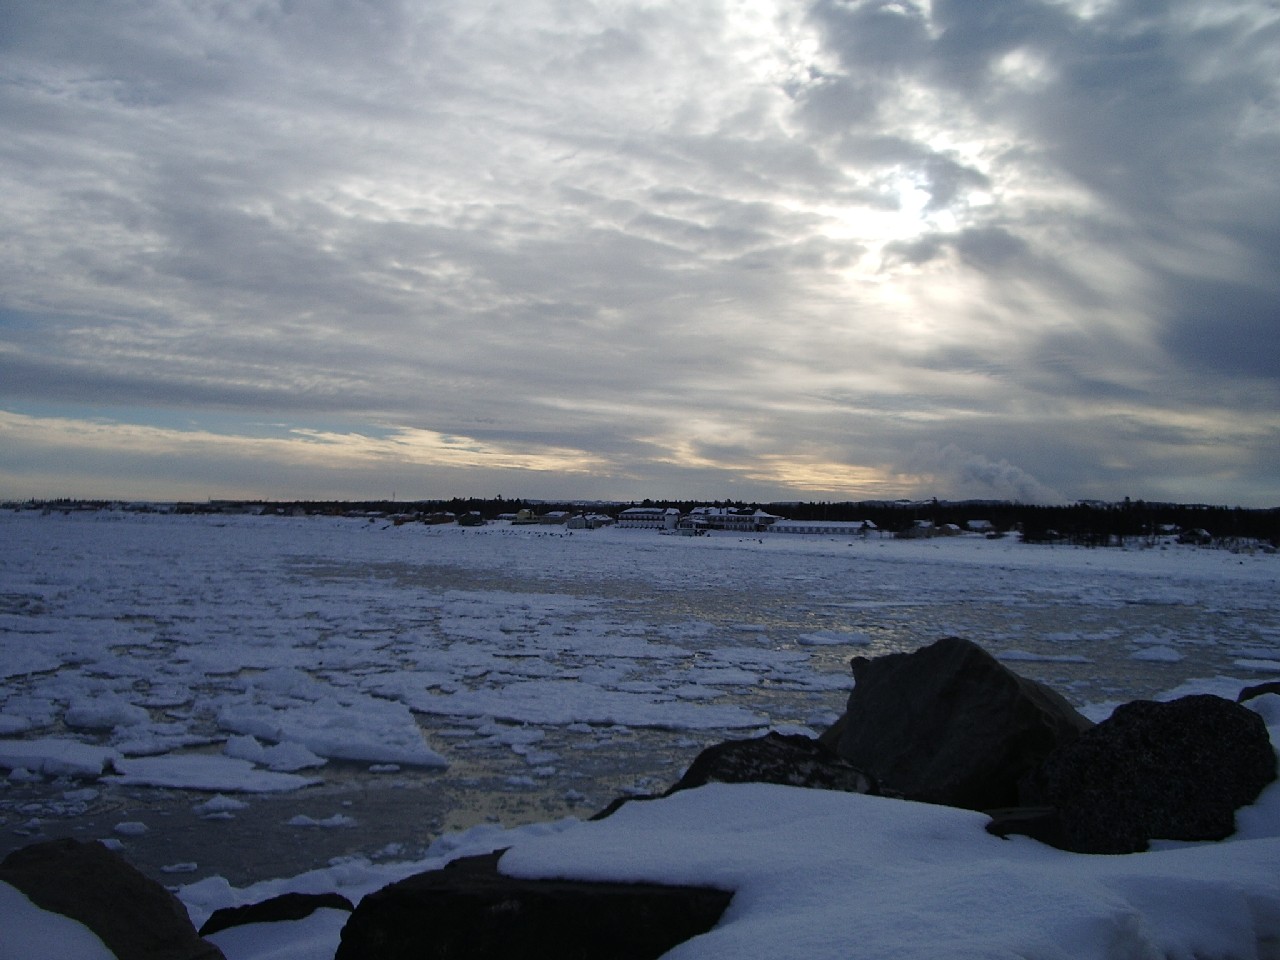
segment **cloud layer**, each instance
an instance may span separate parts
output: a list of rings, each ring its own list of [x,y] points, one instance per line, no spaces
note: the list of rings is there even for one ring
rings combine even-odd
[[[267,496],[524,496],[794,499],[898,496],[1133,497],[1269,505],[1280,501],[1280,181],[1280,11],[1267,2],[1192,3],[1143,0],[750,0],[746,2],[252,2],[227,6],[172,0],[101,3],[8,4],[0,15],[0,242],[0,495]]]

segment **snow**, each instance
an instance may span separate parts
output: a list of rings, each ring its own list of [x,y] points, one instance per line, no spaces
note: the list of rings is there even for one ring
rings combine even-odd
[[[286,741],[264,747],[256,738],[250,735],[229,737],[223,750],[227,756],[249,761],[274,771],[293,772],[298,770],[322,766],[327,762],[325,758],[313,753],[300,743]]]
[[[858,631],[819,631],[800,635],[798,640],[801,644],[819,646],[839,646],[843,645],[854,646],[867,646],[873,642],[873,638],[867,633]]]
[[[317,778],[257,769],[251,762],[233,757],[206,755],[165,755],[167,756],[116,760],[114,765],[118,773],[102,778],[108,782],[123,785],[140,785],[201,791],[234,791],[250,793],[272,793],[298,790],[322,782]]]
[[[290,743],[304,748],[313,755],[340,759],[430,767],[446,767],[447,761],[424,743],[410,709],[403,705],[365,696],[345,697],[342,702],[328,696],[313,702],[297,699],[268,703],[255,703],[248,696],[225,703],[218,716],[218,724],[221,729],[258,737],[282,744]]]
[[[245,801],[236,799],[219,793],[207,800],[193,806],[192,811],[201,817],[225,817],[232,816],[236,812],[246,809],[248,805]]]
[[[128,726],[146,723],[150,718],[147,710],[130,702],[121,696],[111,694],[107,695],[73,700],[64,715],[64,721],[68,727],[95,730],[111,730],[118,726]]]
[[[1118,960],[1133,957],[1272,957],[1280,941],[1280,782],[1238,814],[1239,831],[1224,843],[1157,843],[1150,852],[1119,857],[1069,854],[1021,837],[1001,839],[985,833],[986,816],[971,811],[858,795],[758,784],[713,784],[656,801],[629,804],[604,821],[563,820],[505,830],[487,827],[440,839],[421,861],[378,866],[362,860],[238,890],[211,878],[178,891],[198,920],[218,907],[262,900],[282,892],[339,891],[354,900],[406,875],[440,867],[457,857],[508,847],[499,864],[502,872],[518,877],[651,882],[708,886],[735,892],[733,900],[717,928],[670,951],[670,960],[708,960],[762,955],[781,960],[840,960],[850,957],[934,960],[942,943],[949,958],[1021,957],[1030,960]],[[263,925],[213,937],[231,960],[330,956],[338,942],[342,917],[326,917],[294,924]],[[1280,731],[1280,696],[1260,697],[1259,713],[1272,720],[1273,742]]]
[[[0,741],[0,768],[14,769],[19,768],[51,775],[66,775],[88,777],[99,777],[112,763],[119,759],[119,753],[115,750],[58,738],[44,738],[27,741]]]
[[[332,956],[349,913],[343,910],[322,909],[299,921],[276,924],[257,924],[226,929],[206,938],[219,947],[227,960],[315,960]]]
[[[514,844],[501,860],[501,871],[516,876],[694,884],[735,891],[735,900],[718,928],[668,955],[703,959],[751,956],[821,960],[847,957],[853,943],[860,958],[935,958],[941,943],[950,957],[1036,956],[1089,957],[1188,955],[1210,949],[1217,955],[1251,956],[1261,936],[1280,936],[1280,839],[1274,838],[1125,857],[1090,857],[1062,853],[1022,838],[1002,841],[984,833],[984,814],[856,795],[754,784],[712,785],[660,801],[626,806],[611,818]]]
[[[36,907],[26,896],[7,883],[0,881],[0,960],[117,960],[97,936],[77,921]]]
[[[0,512],[0,769],[0,838],[10,849],[100,806],[109,811],[97,835],[134,822],[126,856],[158,843],[158,872],[176,882],[193,918],[290,890],[360,895],[455,857],[509,846],[502,868],[513,873],[708,883],[737,891],[719,928],[673,951],[673,958],[850,956],[936,956],[1084,957],[1280,955],[1280,793],[1274,785],[1238,816],[1239,832],[1224,844],[1164,844],[1130,857],[1084,857],[986,834],[980,814],[872,798],[756,785],[716,785],[625,808],[604,822],[578,821],[618,794],[665,788],[703,745],[770,729],[817,732],[837,717],[850,685],[848,658],[910,650],[950,633],[972,637],[1015,668],[1056,688],[1094,720],[1129,699],[1210,692],[1229,697],[1280,672],[1280,558],[1201,549],[1089,550],[960,537],[931,542],[825,537],[659,537],[656,532],[606,529],[572,535],[503,525],[467,530],[322,519],[166,517],[111,514],[42,517]],[[202,869],[220,853],[173,855],[163,844],[175,824],[143,812],[168,792],[199,830],[228,830],[267,814],[288,843],[369,836],[367,851],[291,877],[233,884]],[[447,786],[455,776],[542,812],[535,821],[438,832],[429,849],[373,832],[369,808],[333,813],[342,791]],[[216,934],[229,960],[331,956],[345,915],[327,910],[306,921]],[[16,892],[0,885],[0,956],[40,957],[15,937],[57,956],[96,956],[61,919],[12,903]],[[1252,701],[1277,737],[1280,696]]]
[[[317,819],[300,813],[286,821],[287,825],[295,827],[342,828],[349,828],[357,826],[357,821],[348,815],[342,814],[334,814],[327,818]]]
[[[566,725],[579,722],[690,730],[755,728],[767,724],[767,718],[758,713],[736,706],[693,706],[675,702],[668,697],[605,689],[571,680],[528,680],[508,684],[500,691],[466,691],[445,695],[425,694],[412,699],[413,708],[424,713],[469,717],[493,717],[520,723]]]
[[[1162,644],[1143,648],[1136,651],[1131,655],[1133,659],[1154,662],[1176,663],[1183,659],[1183,655],[1171,646]]]
[[[842,960],[855,952],[858,957],[934,960],[942,943],[949,958],[1021,957],[1030,960],[1117,960],[1134,957],[1272,957],[1280,943],[1280,782],[1238,814],[1239,831],[1222,843],[1158,843],[1147,854],[1092,856],[1060,852],[1024,837],[1001,839],[985,833],[986,816],[971,811],[858,795],[758,784],[713,784],[656,801],[629,804],[604,821],[564,820],[506,830],[483,828],[441,839],[422,861],[381,866],[359,861],[239,890],[209,879],[179,890],[197,920],[219,906],[251,902],[287,891],[339,891],[354,900],[412,872],[438,868],[456,857],[508,847],[499,864],[503,873],[518,877],[652,882],[709,886],[734,892],[734,900],[715,929],[670,951],[669,960],[709,960],[761,955],[782,960]],[[339,941],[342,916],[325,916],[293,924],[261,925],[213,937],[231,960],[330,956]],[[1280,734],[1280,695],[1259,698],[1258,711]]]

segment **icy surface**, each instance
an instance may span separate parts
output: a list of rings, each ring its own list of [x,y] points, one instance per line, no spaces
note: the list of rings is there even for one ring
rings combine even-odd
[[[77,921],[41,910],[19,891],[5,882],[0,882],[0,960],[117,960],[98,937]]]
[[[214,877],[180,889],[197,923],[219,907],[254,902],[284,892],[340,891],[353,900],[407,875],[441,867],[452,858],[506,848],[499,869],[512,876],[692,884],[731,890],[734,898],[717,927],[666,954],[672,960],[766,956],[778,960],[843,960],[851,955],[888,960],[935,960],[940,942],[949,958],[1019,957],[1028,960],[1125,960],[1136,957],[1273,957],[1280,943],[1280,793],[1278,782],[1238,814],[1238,832],[1224,843],[1157,843],[1151,852],[1117,857],[1066,854],[1022,837],[1000,839],[984,832],[986,816],[970,811],[857,795],[756,784],[713,784],[657,801],[628,805],[604,821],[562,820],[507,830],[480,828],[440,839],[421,861],[381,865],[360,860],[239,890]],[[218,940],[231,960],[330,956],[340,938],[339,917],[302,924],[261,925]],[[1257,707],[1276,742],[1280,695],[1260,698]]]
[[[912,650],[951,633],[974,639],[1018,671],[1050,684],[1095,720],[1126,700],[1208,691],[1227,696],[1280,674],[1280,558],[1186,547],[1100,551],[970,538],[925,541],[766,536],[664,537],[649,531],[429,527],[337,518],[179,517],[103,513],[43,516],[0,512],[0,853],[52,835],[106,838],[155,877],[196,870],[184,897],[195,912],[255,897],[264,876],[300,874],[276,886],[370,889],[443,856],[539,837],[597,836],[564,815],[587,816],[618,795],[663,791],[704,745],[769,729],[817,733],[838,716],[850,688],[849,658]],[[1147,859],[1166,880],[1061,867],[1022,844],[975,837],[965,817],[874,806],[839,811],[884,824],[906,864],[901,883],[883,876],[887,917],[919,912],[1001,952],[1036,956],[1102,956],[1102,940],[1133,949],[1224,955],[1249,939],[1238,904],[1248,902],[1260,929],[1277,913],[1271,893],[1254,889],[1255,854],[1239,852],[1241,884],[1219,895],[1222,852]],[[881,855],[846,838],[824,839],[833,805],[864,802],[743,792],[771,809],[776,837],[744,820],[742,836],[781,857],[828,846],[845,858]],[[766,887],[744,851],[702,853],[687,866],[652,862],[653,871],[694,870],[742,884],[721,944],[757,933],[786,941]],[[1046,920],[1064,946],[1054,955],[1035,930],[1010,948],[1013,925],[971,931],[978,906],[1025,894],[1051,908],[1059,881],[1079,915]],[[633,836],[676,850],[702,832],[730,847],[732,827],[687,802],[658,804]],[[1169,903],[1176,886],[1193,909],[1213,903],[1213,943],[1192,949]],[[973,858],[987,891],[961,891],[930,858],[952,848]],[[1272,798],[1241,814],[1242,836],[1271,837],[1276,803]],[[821,926],[852,923],[797,902],[787,905]],[[866,886],[823,860],[832,884]],[[546,847],[546,864],[570,864],[568,851]],[[889,922],[857,935],[889,942]],[[143,823],[146,832],[115,834],[119,823]],[[268,956],[248,938],[243,957]],[[1203,882],[1180,872],[1185,861],[1203,873]],[[1008,915],[1027,917],[1032,907],[1015,903]]]
[[[168,756],[119,760],[114,764],[119,773],[104,778],[107,782],[124,785],[141,785],[203,791],[217,791],[232,790],[253,793],[267,793],[297,790],[320,782],[318,778],[258,769],[250,761],[224,756],[192,755],[188,756],[166,755]]]

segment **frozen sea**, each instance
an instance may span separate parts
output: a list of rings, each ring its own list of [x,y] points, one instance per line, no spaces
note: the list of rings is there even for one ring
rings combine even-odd
[[[1045,681],[1097,720],[1123,700],[1205,690],[1232,696],[1245,684],[1280,678],[1280,556],[1166,545],[1120,550],[1038,546],[972,537],[909,541],[768,534],[684,538],[637,530],[489,526],[472,530],[352,519],[0,512],[0,853],[55,835],[107,839],[137,866],[170,885],[218,876],[240,885],[356,858],[390,862],[418,856],[442,836],[486,824],[509,826],[590,815],[617,795],[665,790],[703,746],[772,729],[817,733],[838,716],[850,688],[849,657],[915,649],[946,635],[968,636],[1026,675]]]

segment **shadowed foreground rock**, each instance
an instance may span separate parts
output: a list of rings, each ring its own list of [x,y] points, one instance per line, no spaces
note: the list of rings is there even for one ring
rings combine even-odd
[[[1235,809],[1253,803],[1262,789],[1276,778],[1276,756],[1263,720],[1251,710],[1217,696],[1195,695],[1168,702],[1136,701],[1118,707],[1111,717],[1053,753],[1023,787],[1028,802],[1055,808],[1057,824],[1040,823],[1043,834],[1022,830],[1070,851],[1086,853],[1126,853],[1146,850],[1150,839],[1199,841],[1224,839],[1235,831]]]
[[[869,794],[879,793],[874,779],[851,764],[821,742],[802,735],[786,735],[772,732],[758,738],[726,741],[703,750],[695,759],[686,772],[666,794],[711,783],[769,783],[799,787]]]
[[[704,749],[694,760],[680,780],[660,795],[618,797],[589,819],[603,820],[628,803],[655,799],[711,783],[769,783],[790,786],[877,795],[881,792],[874,778],[850,764],[820,741],[803,735],[787,735],[771,732],[756,738],[724,741]]]
[[[528,960],[595,958],[614,960],[654,960],[677,945],[715,926],[733,894],[715,889],[656,885],[519,879],[504,876],[496,870],[500,853],[457,860],[443,869],[409,877],[363,898],[345,927],[335,960]]]
[[[121,960],[225,960],[220,949],[199,938],[185,908],[177,898],[100,843],[61,839],[31,845],[10,853],[0,865],[0,879],[21,891],[39,908],[73,918],[91,930]]]
[[[1093,725],[1057,693],[1039,683],[1013,673],[974,643],[953,636],[911,653],[852,659],[854,685],[844,717],[821,738],[849,763],[872,774],[885,790],[909,799],[977,810],[1018,806],[1018,784],[1056,748],[1073,740]]]
[[[294,921],[304,919],[319,909],[353,910],[353,904],[345,897],[336,893],[308,894],[294,892],[280,895],[252,904],[215,910],[198,931],[201,937],[207,936],[223,930],[250,924]]]

